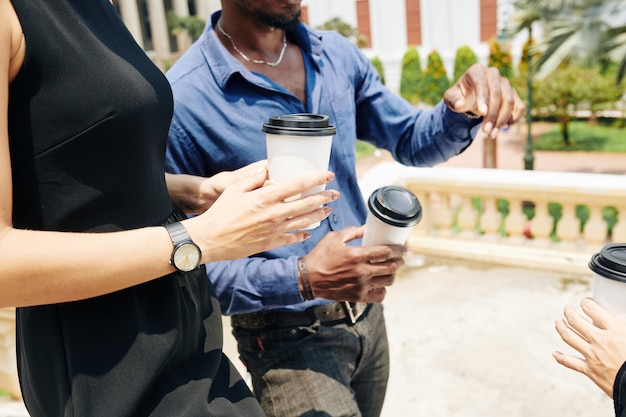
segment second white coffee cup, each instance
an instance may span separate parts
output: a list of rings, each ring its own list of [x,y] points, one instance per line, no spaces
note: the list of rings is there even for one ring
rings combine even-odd
[[[336,127],[329,125],[328,116],[319,114],[302,113],[270,117],[269,122],[263,125],[263,131],[266,136],[266,147],[270,180],[280,183],[285,182],[306,174],[328,170],[333,137],[336,133]],[[304,196],[325,190],[325,186],[319,186],[308,190],[301,194]],[[319,226],[321,222],[317,222],[304,229],[312,229]],[[288,200],[293,200],[301,197],[301,195],[294,195]]]
[[[365,230],[362,242],[362,246],[391,244],[404,245],[410,233],[421,219],[422,215],[422,208],[418,198],[410,191],[400,186],[387,186],[376,189],[368,198],[368,212]]]

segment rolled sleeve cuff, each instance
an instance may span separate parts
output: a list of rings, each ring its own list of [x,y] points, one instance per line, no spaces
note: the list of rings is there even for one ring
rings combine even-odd
[[[287,306],[302,303],[304,300],[299,289],[297,265],[297,256],[290,256],[283,265],[284,270],[280,272],[283,279],[262,279],[260,284],[263,288],[263,292],[266,298],[263,304],[268,307],[275,306]]]
[[[442,122],[444,130],[448,132],[448,136],[451,140],[455,140],[463,142],[475,138],[483,120],[483,117],[469,117],[463,113],[458,113],[451,110],[442,102],[439,105],[443,107]]]

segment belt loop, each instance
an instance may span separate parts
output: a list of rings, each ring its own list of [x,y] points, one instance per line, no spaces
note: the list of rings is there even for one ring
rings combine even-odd
[[[356,323],[358,318],[355,315],[353,310],[352,303],[345,301],[342,304],[347,316],[348,316],[350,322],[353,326]]]

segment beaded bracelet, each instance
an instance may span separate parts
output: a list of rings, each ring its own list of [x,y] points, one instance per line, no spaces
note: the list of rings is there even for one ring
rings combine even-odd
[[[302,285],[302,296],[304,300],[312,300],[316,297],[313,292],[307,266],[304,257],[299,257],[297,261],[297,265],[299,273],[299,278]]]

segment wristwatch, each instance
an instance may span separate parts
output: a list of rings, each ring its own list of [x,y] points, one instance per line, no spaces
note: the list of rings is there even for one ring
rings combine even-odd
[[[201,256],[201,250],[191,239],[187,231],[181,222],[178,222],[164,225],[169,234],[173,244],[173,248],[170,260],[170,264],[174,266],[178,271],[187,272],[193,270],[200,264]]]

